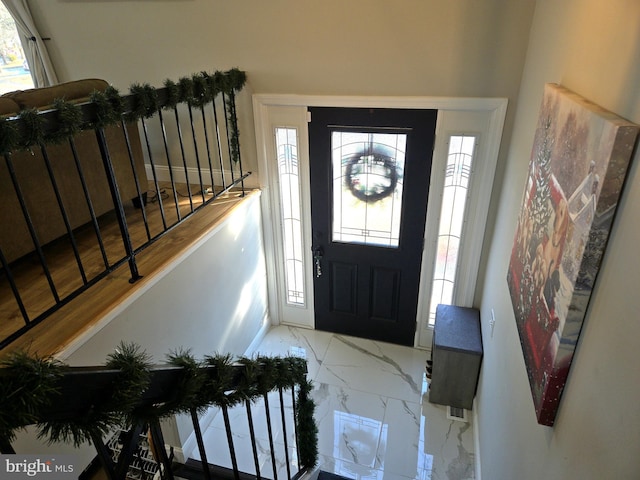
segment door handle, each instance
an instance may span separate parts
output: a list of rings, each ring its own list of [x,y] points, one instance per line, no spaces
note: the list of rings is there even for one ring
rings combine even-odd
[[[318,247],[314,249],[314,254],[315,272],[316,278],[318,278],[322,276],[322,272],[321,261],[323,257],[324,253],[322,247]]]

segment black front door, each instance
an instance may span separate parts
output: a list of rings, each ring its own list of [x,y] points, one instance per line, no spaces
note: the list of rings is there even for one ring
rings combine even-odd
[[[309,127],[312,226],[314,258],[314,295],[315,325],[317,329],[412,346],[414,341],[423,241],[437,110],[421,110],[338,108],[310,108],[311,120]]]

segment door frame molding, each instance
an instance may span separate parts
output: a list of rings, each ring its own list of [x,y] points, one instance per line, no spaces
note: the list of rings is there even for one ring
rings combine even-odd
[[[282,273],[279,261],[277,222],[278,218],[277,177],[274,173],[272,158],[273,149],[270,145],[273,112],[280,107],[293,107],[298,109],[297,120],[306,119],[306,107],[328,107],[434,109],[439,111],[438,125],[436,129],[436,143],[439,135],[440,112],[455,111],[484,112],[489,114],[484,176],[489,178],[492,186],[507,108],[507,98],[421,97],[389,97],[304,95],[284,94],[254,94],[252,98],[256,139],[259,186],[267,194],[262,196],[263,228],[266,260],[267,278],[275,279],[268,287],[269,313],[273,325],[283,323],[314,329],[312,283],[307,283],[307,306],[300,311],[295,322],[281,322],[283,307],[280,294]],[[303,232],[305,259],[310,266],[311,257],[310,204],[308,158],[308,132],[306,120],[297,125],[299,138],[298,159],[301,169]],[[425,335],[425,322],[428,315],[429,303],[423,296],[425,277],[424,267],[421,274],[415,346],[430,349],[430,334]],[[477,253],[478,265],[469,269],[465,278],[466,289],[462,289],[458,303],[471,306],[475,291],[468,286],[476,284],[482,242],[478,242],[472,247]],[[490,190],[477,199],[477,212],[486,212],[474,219],[474,227],[484,232],[491,194]],[[426,231],[432,228],[427,219]]]

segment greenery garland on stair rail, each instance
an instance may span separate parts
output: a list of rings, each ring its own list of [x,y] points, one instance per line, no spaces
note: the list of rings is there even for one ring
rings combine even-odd
[[[226,99],[225,110],[228,122],[231,159],[235,162],[240,161],[239,136],[235,106],[235,93],[242,90],[246,82],[246,73],[236,68],[223,72],[216,71],[212,74],[203,72],[187,77],[183,77],[176,83],[168,79],[163,83],[166,94],[166,103],[160,108],[157,89],[148,84],[132,84],[129,95],[121,95],[115,87],[109,85],[104,92],[94,91],[89,99],[96,107],[96,119],[88,125],[83,122],[81,109],[77,104],[61,99],[55,99],[53,107],[57,110],[56,121],[51,133],[45,133],[44,117],[35,109],[24,109],[15,117],[0,118],[0,154],[5,154],[17,149],[28,149],[41,144],[60,143],[81,130],[91,128],[104,128],[111,125],[120,124],[123,118],[129,121],[135,121],[155,115],[159,108],[173,109],[180,103],[185,103],[191,107],[203,108],[214,101],[220,93]],[[130,97],[129,108],[125,100]]]
[[[151,367],[150,357],[135,344],[121,343],[114,353],[109,355],[106,364],[107,369],[121,371],[112,383],[110,390],[111,394],[100,397],[88,412],[80,412],[71,420],[48,420],[39,422],[38,437],[52,443],[62,442],[67,443],[73,443],[76,447],[85,442],[91,441],[92,435],[104,436],[115,427],[130,427],[133,423],[134,419],[131,413],[138,403],[141,395],[148,388],[150,381],[149,371]]]
[[[48,406],[50,402],[59,392],[58,382],[64,370],[64,365],[50,357],[44,357],[32,356],[24,352],[16,352],[0,360],[0,437],[11,443],[15,438],[15,433],[25,426],[39,422],[39,412]]]
[[[148,405],[140,400],[150,385],[153,369],[148,355],[135,344],[121,343],[113,354],[109,355],[105,366],[107,370],[118,372],[105,394],[97,399],[88,411],[82,412],[70,419],[50,419],[42,416],[52,400],[60,400],[59,381],[69,367],[53,359],[32,357],[25,353],[12,354],[0,362],[0,440],[13,441],[16,431],[28,425],[37,424],[39,437],[50,442],[72,443],[76,446],[97,436],[103,436],[116,427],[128,430],[134,425],[155,421],[171,415],[193,411],[203,413],[209,406],[232,407],[247,401],[251,402],[279,389],[296,387],[297,401],[296,420],[301,464],[312,468],[317,462],[317,428],[313,416],[315,405],[310,395],[313,386],[306,378],[307,367],[305,359],[294,357],[274,357],[260,356],[253,358],[242,357],[234,361],[232,356],[220,354],[206,357],[200,362],[188,351],[178,350],[167,355],[167,365],[182,368],[182,374],[172,391],[174,395],[163,403]]]

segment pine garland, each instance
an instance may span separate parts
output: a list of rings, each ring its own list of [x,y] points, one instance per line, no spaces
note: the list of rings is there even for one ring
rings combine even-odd
[[[180,100],[180,90],[177,84],[170,79],[166,79],[163,84],[166,92],[166,100],[164,108],[167,109],[172,109],[176,107]]]
[[[57,112],[56,125],[57,129],[46,137],[46,143],[61,143],[76,134],[81,130],[83,119],[82,112],[79,106],[63,99],[55,99],[53,105]]]
[[[311,382],[305,379],[300,385],[298,393],[297,425],[298,439],[300,454],[300,463],[308,468],[312,468],[317,464],[318,458],[318,429],[314,419],[315,405],[313,400],[310,396],[310,392],[314,389]]]
[[[65,365],[50,358],[44,359],[34,358],[24,353],[15,354],[0,362],[0,437],[10,442],[15,438],[15,431],[27,425],[38,424],[38,436],[50,442],[64,441],[76,445],[91,440],[92,436],[102,436],[116,427],[129,430],[133,425],[152,422],[167,416],[194,410],[201,413],[210,406],[231,407],[247,401],[251,402],[275,390],[297,388],[297,401],[296,420],[302,466],[311,467],[317,463],[317,428],[313,417],[315,406],[310,396],[312,385],[306,378],[306,360],[295,357],[284,358],[260,356],[253,359],[242,357],[236,361],[229,355],[208,356],[202,361],[196,360],[189,351],[178,350],[167,355],[167,364],[184,369],[179,381],[175,386],[173,397],[160,404],[148,405],[139,402],[150,384],[152,373],[149,355],[134,343],[121,343],[115,352],[108,356],[106,368],[120,372],[109,388],[110,394],[96,400],[88,411],[79,413],[71,420],[42,419],[40,415],[59,393],[58,382],[64,372]]]
[[[21,111],[18,116],[24,127],[19,144],[20,148],[28,149],[34,146],[42,144],[45,142],[44,128],[44,121],[43,117],[39,115],[37,109],[29,108]]]
[[[14,440],[16,431],[39,421],[39,412],[48,406],[51,402],[60,392],[57,383],[64,370],[64,366],[59,362],[49,357],[43,358],[32,356],[24,352],[16,352],[1,360],[0,361],[0,437],[10,442]]]
[[[2,118],[0,121],[0,154],[5,154],[9,153],[14,150],[18,147],[19,139],[19,135],[15,121],[11,121],[7,118]]]
[[[110,86],[103,92],[95,90],[90,96],[90,101],[96,105],[96,120],[92,126],[95,128],[103,128],[120,122],[124,108],[123,106],[123,102],[117,90],[113,87]]]
[[[150,118],[159,110],[157,90],[148,84],[134,84],[130,90],[133,100],[132,108],[127,117],[131,121],[135,121],[141,118]]]
[[[192,104],[194,95],[194,90],[192,78],[187,77],[183,77],[178,80],[179,98],[181,103]]]
[[[44,144],[59,143],[87,128],[103,128],[121,123],[124,115],[128,121],[136,121],[141,118],[151,118],[159,109],[158,91],[148,84],[133,84],[130,88],[131,102],[132,106],[130,111],[125,111],[125,99],[114,86],[108,86],[104,92],[94,91],[90,96],[90,101],[95,104],[97,118],[90,124],[83,124],[81,108],[76,104],[60,99],[54,100],[54,106],[57,110],[55,131],[45,135],[44,118],[34,109],[25,109],[17,114],[18,119],[12,118],[0,118],[0,155],[18,149],[29,149],[34,146]],[[235,162],[240,161],[240,147],[235,102],[235,92],[241,91],[246,82],[246,73],[235,68],[224,72],[217,71],[212,74],[201,72],[190,77],[183,77],[176,83],[168,79],[163,82],[166,93],[166,102],[162,108],[171,109],[182,103],[201,108],[214,101],[219,94],[223,94],[228,125],[228,133],[231,159]]]
[[[109,432],[115,427],[130,428],[134,421],[132,413],[142,394],[148,388],[149,380],[150,357],[135,344],[121,343],[116,352],[109,355],[106,365],[109,369],[120,370],[120,374],[112,384],[111,389],[112,395],[107,395],[100,399],[87,412],[80,412],[71,420],[58,421],[52,420],[40,422],[38,432],[38,437],[52,443],[60,442],[73,443],[76,447],[85,442],[91,441],[92,435],[103,436]]]

